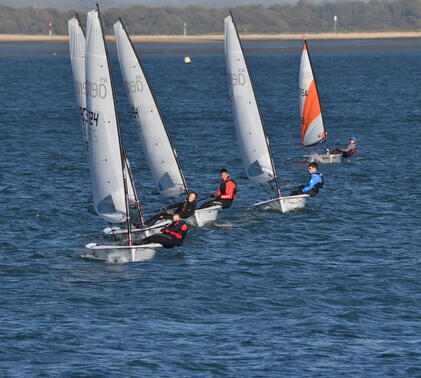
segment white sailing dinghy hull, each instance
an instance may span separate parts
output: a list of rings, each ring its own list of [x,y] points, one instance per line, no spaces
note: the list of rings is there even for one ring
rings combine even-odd
[[[272,210],[281,211],[282,213],[286,213],[298,210],[304,208],[307,200],[310,196],[306,194],[301,194],[301,195],[282,197],[261,202],[255,204],[252,206],[261,210]]]
[[[167,226],[167,225],[171,224],[171,220],[162,220],[149,227],[148,226],[139,228],[132,227],[131,231],[133,236],[142,238],[147,237],[160,232],[162,228]],[[118,239],[124,238],[127,234],[127,228],[122,228],[118,226],[113,226],[109,227],[103,229],[104,234],[108,236],[113,236]]]
[[[197,209],[194,214],[194,215],[190,217],[185,221],[191,225],[198,227],[203,227],[211,224],[215,222],[217,218],[219,210],[221,209],[221,206],[212,206],[212,207],[201,209]]]
[[[108,263],[125,263],[146,261],[152,259],[156,254],[156,249],[163,247],[159,244],[136,245],[132,246],[104,245],[94,243],[90,243],[85,246],[88,250],[86,254],[82,255],[82,257],[89,259],[107,262]]]
[[[208,208],[202,209],[197,209],[194,214],[194,215],[186,219],[188,224],[197,227],[203,227],[211,224],[215,222],[217,218],[219,210],[221,209],[221,206],[213,206]],[[131,229],[133,236],[142,238],[147,237],[160,232],[162,228],[167,226],[167,225],[171,224],[171,220],[162,220],[149,227],[137,228],[133,228]],[[119,240],[124,238],[127,234],[127,229],[116,226],[111,226],[103,229],[104,234],[108,236],[112,236]]]
[[[312,154],[305,157],[307,158],[309,162],[313,162],[314,161],[321,164],[338,163],[342,163],[343,159],[341,154]]]

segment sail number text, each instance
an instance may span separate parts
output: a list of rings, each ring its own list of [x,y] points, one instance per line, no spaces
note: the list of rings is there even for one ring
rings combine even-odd
[[[99,114],[99,113],[94,112],[87,110],[86,111],[86,120],[88,124],[88,125],[93,126],[98,126]]]
[[[233,74],[228,73],[228,81],[234,86],[240,85],[241,86],[245,85],[246,82],[245,69],[239,69],[239,72],[237,73],[231,73]]]
[[[303,88],[299,88],[299,95],[303,97],[306,97],[308,94],[308,90]]]
[[[138,109],[136,106],[132,106],[132,114],[135,118],[139,118],[139,114]]]
[[[96,98],[105,99],[107,96],[107,82],[108,82],[107,78],[100,78],[100,83],[87,81],[82,83],[80,82],[75,82],[77,94],[84,94],[89,97]]]
[[[127,94],[132,93],[138,92],[142,92],[143,90],[143,84],[141,80],[141,76],[137,75],[135,80],[125,81],[124,80],[124,84]]]
[[[97,143],[96,127],[98,126],[99,117],[99,113],[91,111],[85,108],[85,120],[87,125],[89,140],[94,143]],[[94,127],[91,126],[96,126]]]

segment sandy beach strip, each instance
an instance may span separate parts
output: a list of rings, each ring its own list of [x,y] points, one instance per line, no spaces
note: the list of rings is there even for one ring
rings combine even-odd
[[[421,31],[413,31],[407,32],[401,31],[392,31],[388,32],[360,32],[338,33],[319,33],[285,34],[260,34],[240,33],[242,40],[251,41],[301,40],[305,36],[306,39],[313,40],[337,40],[360,39],[421,38]],[[139,36],[135,35],[131,37],[134,43],[187,43],[210,42],[218,42],[223,41],[223,34],[208,34],[206,35],[191,35],[187,36],[179,35],[145,35]],[[64,35],[34,35],[12,34],[0,34],[0,42],[44,42],[61,43],[68,42],[68,36]],[[114,36],[106,36],[107,41],[115,42]]]

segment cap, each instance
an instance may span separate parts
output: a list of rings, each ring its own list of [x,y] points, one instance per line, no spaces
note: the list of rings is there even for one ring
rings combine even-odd
[[[356,137],[351,137],[348,139],[353,140],[356,142],[357,141]]]

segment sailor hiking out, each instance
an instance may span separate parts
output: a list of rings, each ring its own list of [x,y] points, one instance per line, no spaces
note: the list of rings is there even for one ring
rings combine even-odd
[[[346,158],[350,158],[353,154],[354,155],[357,150],[357,141],[355,137],[351,137],[347,146],[343,148],[338,148],[333,151],[332,150],[332,154],[342,154],[342,157]]]
[[[311,178],[309,182],[306,186],[301,184],[296,191],[291,192],[291,196],[302,194],[307,194],[313,197],[317,195],[319,191],[319,189],[323,188],[324,180],[322,174],[318,170],[318,164],[315,162],[311,162],[308,166],[309,173],[311,174]]]
[[[179,202],[166,207],[161,209],[162,212],[153,216],[144,223],[149,226],[154,225],[157,221],[165,219],[171,219],[174,214],[178,214],[182,219],[186,219],[193,215],[196,209],[196,201],[198,196],[198,192],[191,192],[188,196],[185,201]],[[167,212],[166,209],[177,209],[172,212]]]
[[[223,208],[229,208],[236,197],[237,189],[237,185],[235,181],[230,177],[227,169],[224,168],[220,170],[221,183],[219,188],[217,192],[210,195],[209,197],[214,199],[210,201],[204,203],[199,209],[207,208],[213,206],[219,205]]]
[[[165,248],[172,248],[176,246],[181,246],[186,235],[188,230],[188,226],[186,222],[180,218],[180,214],[174,214],[172,218],[172,223],[163,229],[162,233],[155,234],[145,238],[135,244],[141,245],[153,243],[157,243],[161,244]]]

